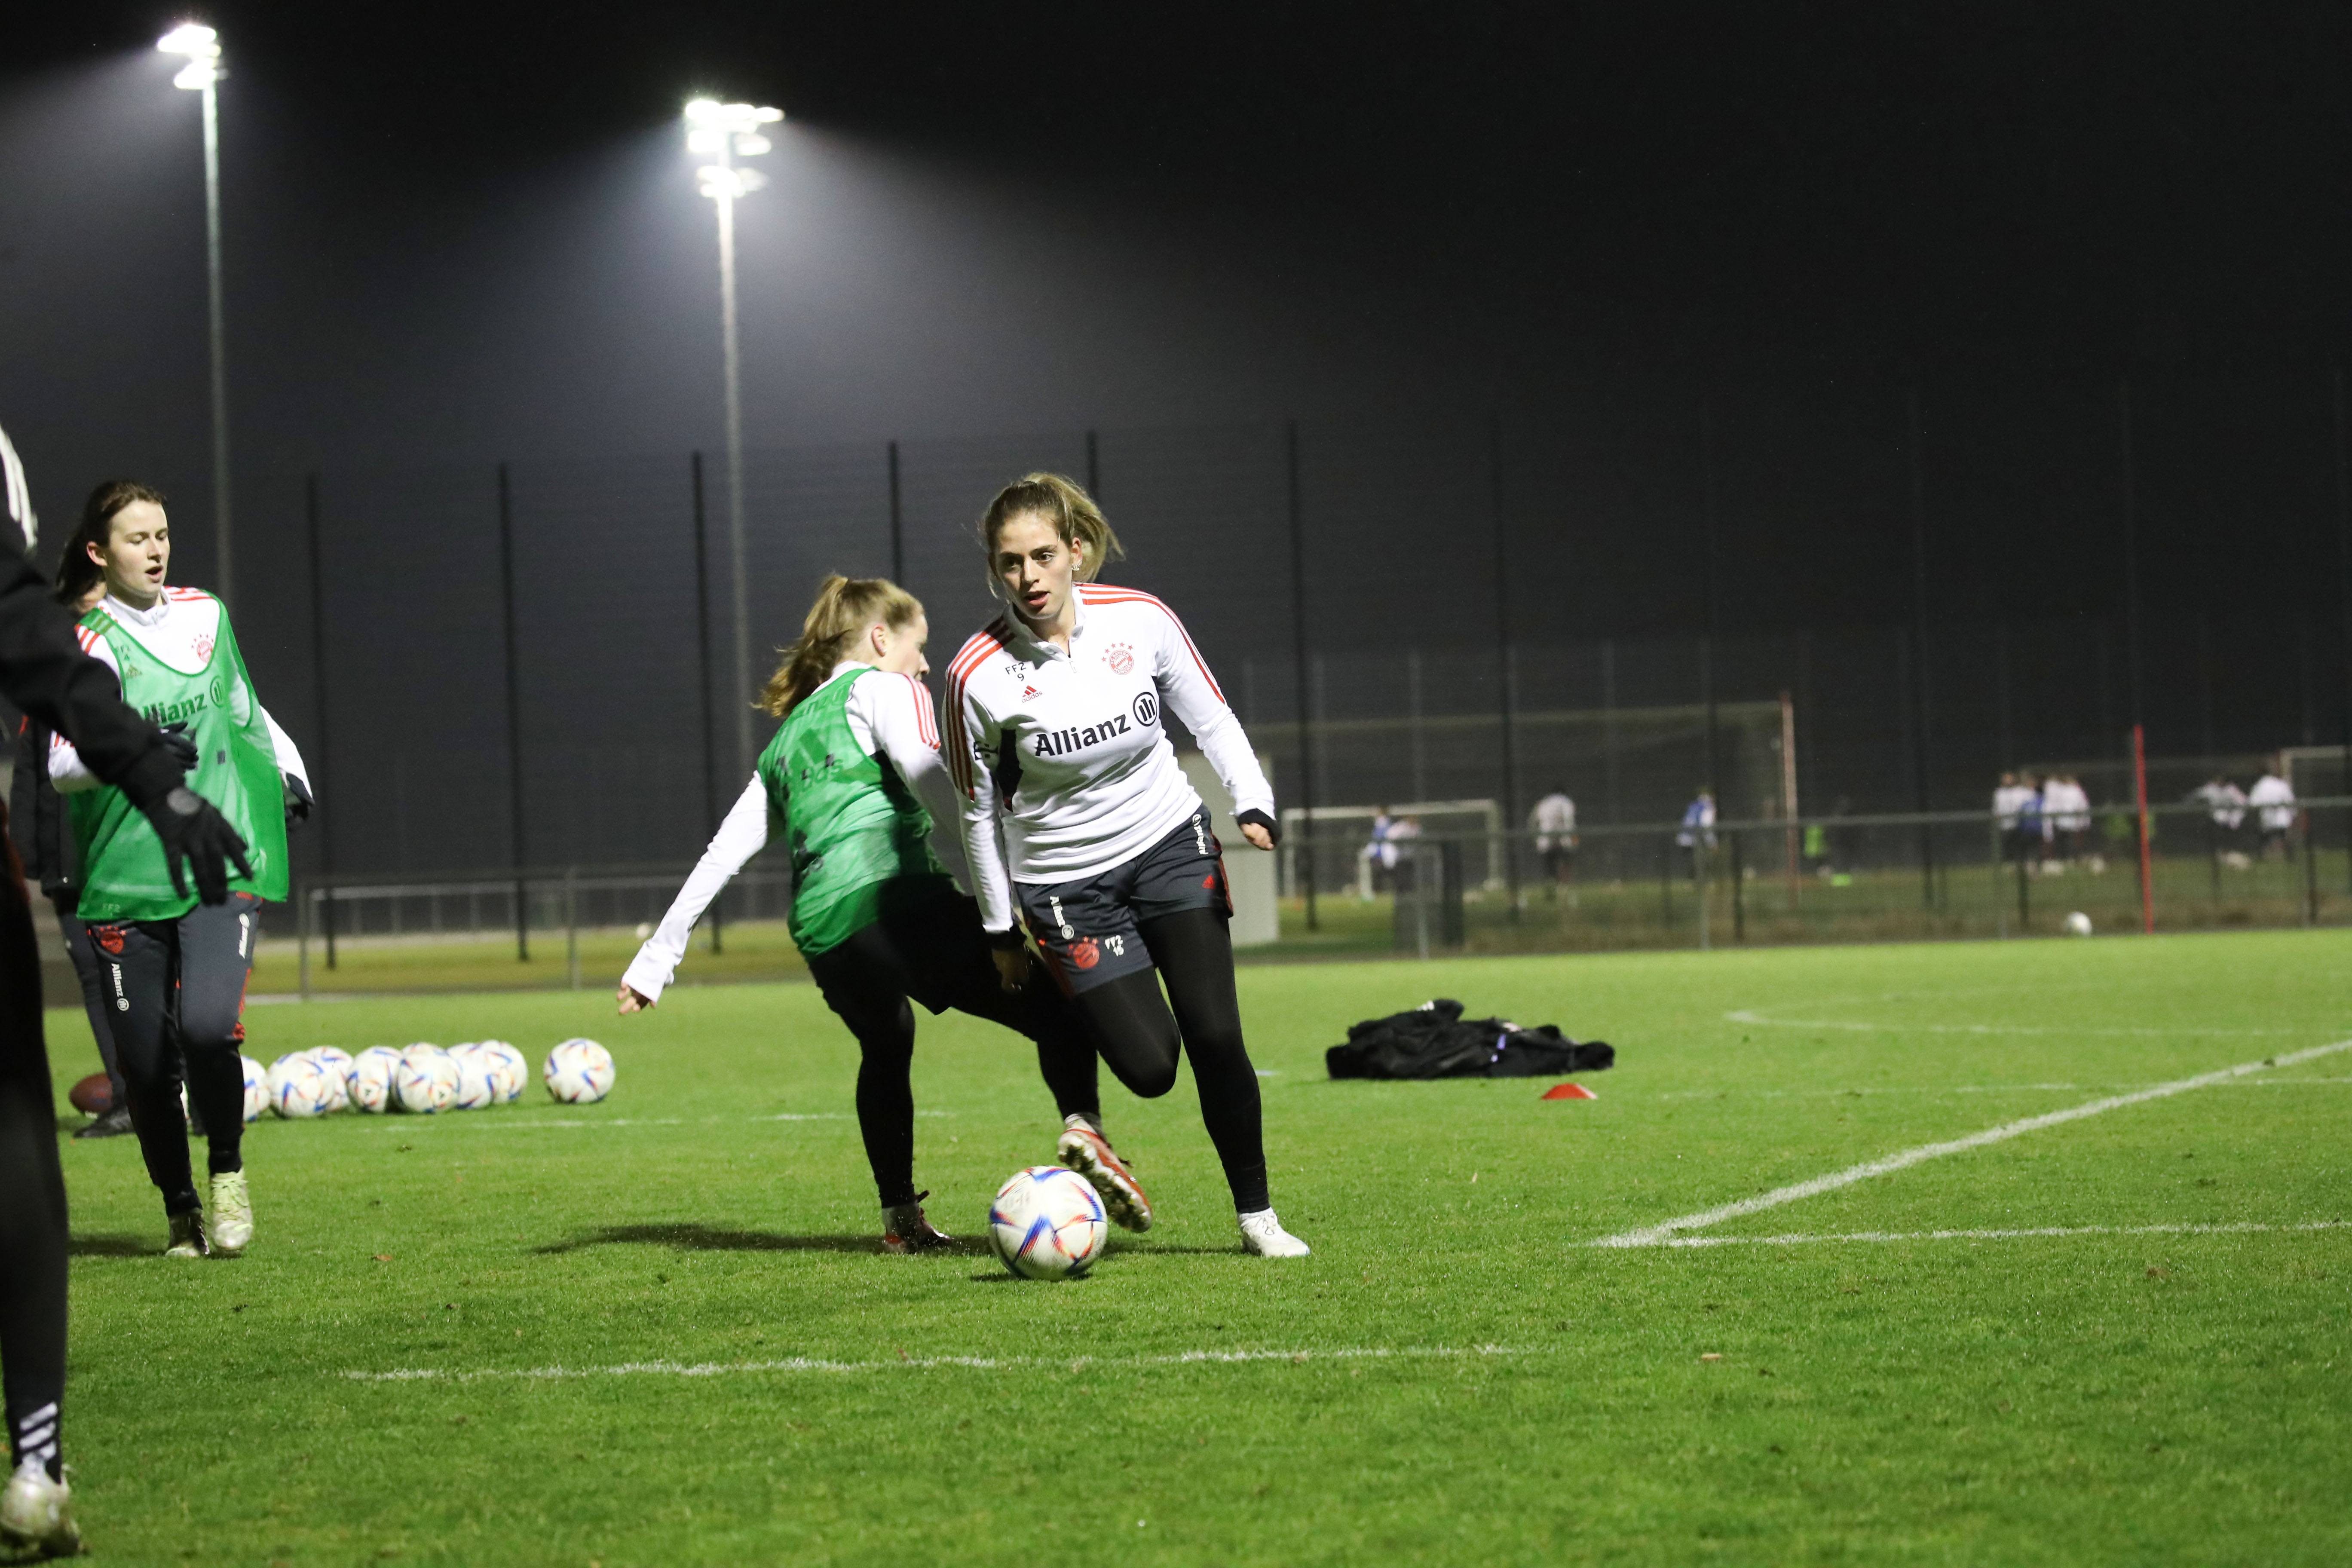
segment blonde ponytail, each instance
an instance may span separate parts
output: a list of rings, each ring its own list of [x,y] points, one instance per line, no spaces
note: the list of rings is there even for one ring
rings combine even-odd
[[[976,532],[992,588],[999,587],[995,560],[1001,531],[1015,517],[1034,514],[1049,521],[1066,546],[1084,546],[1077,581],[1092,582],[1108,562],[1124,557],[1125,552],[1101,510],[1082,486],[1062,475],[1042,471],[1029,474],[999,491],[985,511]]]
[[[755,705],[781,719],[829,679],[834,668],[850,651],[864,630],[877,621],[897,631],[923,614],[922,605],[907,591],[885,578],[853,579],[835,574],[825,578],[805,619],[802,637],[780,651],[782,659]]]

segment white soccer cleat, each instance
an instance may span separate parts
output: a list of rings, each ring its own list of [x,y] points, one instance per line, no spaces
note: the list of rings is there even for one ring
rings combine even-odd
[[[1270,1258],[1290,1258],[1309,1256],[1311,1250],[1307,1243],[1287,1232],[1282,1226],[1273,1209],[1237,1215],[1245,1251],[1255,1256]]]
[[[72,1517],[69,1487],[63,1481],[49,1479],[43,1460],[29,1458],[15,1470],[0,1497],[0,1540],[13,1547],[37,1549],[49,1556],[79,1555],[82,1549],[81,1538]]]
[[[1066,1126],[1057,1143],[1058,1163],[1085,1178],[1097,1191],[1111,1221],[1137,1234],[1148,1231],[1154,1221],[1150,1203],[1136,1178],[1100,1133],[1082,1123]]]
[[[238,1256],[250,1245],[254,1231],[253,1213],[245,1172],[213,1174],[210,1186],[211,1250],[215,1256]]]

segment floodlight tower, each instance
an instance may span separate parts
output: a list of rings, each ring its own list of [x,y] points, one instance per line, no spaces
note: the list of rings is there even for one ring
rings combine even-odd
[[[715,201],[720,275],[725,422],[734,637],[739,772],[748,771],[753,759],[751,697],[751,663],[743,489],[734,229],[734,202],[767,184],[759,171],[738,166],[734,160],[768,153],[772,144],[761,129],[784,118],[776,108],[697,99],[684,108],[688,152],[716,160],[697,167],[700,193]]]
[[[230,597],[232,584],[231,505],[225,356],[226,342],[223,290],[216,83],[225,73],[217,34],[213,27],[192,22],[179,25],[157,42],[159,51],[184,56],[188,62],[173,79],[176,88],[201,92],[205,184],[215,517],[217,559],[216,592],[225,601]]]

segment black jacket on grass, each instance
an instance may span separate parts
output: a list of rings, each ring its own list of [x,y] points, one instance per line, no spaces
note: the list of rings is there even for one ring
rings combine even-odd
[[[1349,1029],[1348,1042],[1327,1049],[1327,1068],[1332,1079],[1421,1079],[1457,1077],[1521,1078],[1559,1076],[1612,1067],[1614,1050],[1608,1043],[1570,1041],[1550,1024],[1528,1029],[1496,1018],[1465,1020],[1460,1002],[1437,998],[1414,1010],[1357,1024]]]

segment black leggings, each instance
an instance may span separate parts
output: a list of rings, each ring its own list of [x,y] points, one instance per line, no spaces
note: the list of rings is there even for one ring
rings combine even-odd
[[[85,926],[72,908],[70,900],[59,900],[56,907],[58,927],[81,988],[85,1015],[110,1085],[113,1106],[127,1107],[128,1089],[118,1064],[106,992],[107,980]]]
[[[65,1378],[68,1268],[68,1219],[50,1077],[45,1048],[39,966],[31,911],[22,894],[14,852],[0,844],[0,1366],[13,1462],[37,1456],[57,1474],[57,1429]],[[5,836],[5,812],[0,809],[0,836]]]
[[[1204,1124],[1223,1164],[1238,1212],[1248,1213],[1270,1207],[1258,1082],[1243,1038],[1227,921],[1223,911],[1202,908],[1140,921],[1138,927],[1158,971],[1128,974],[1076,994],[1076,1003],[1104,1060],[1129,1090],[1143,1098],[1160,1098],[1174,1086],[1180,1046],[1192,1063]]]
[[[916,1200],[913,1174],[914,1103],[909,1079],[916,1026],[909,997],[937,1013],[951,1008],[1000,1024],[1035,1042],[1040,1071],[1062,1114],[1100,1119],[1094,1049],[1070,1005],[1034,965],[1030,984],[1016,994],[1003,991],[972,901],[961,896],[939,899],[876,921],[809,962],[810,971],[826,1002],[856,1037],[862,1054],[855,1098],[861,1132],[882,1207],[887,1208]]]
[[[89,930],[117,1020],[113,1036],[133,1124],[151,1178],[163,1195],[167,1215],[201,1208],[191,1168],[186,1123],[177,1095],[184,1067],[189,1100],[205,1129],[211,1174],[241,1171],[244,1096],[242,1010],[262,902],[249,893],[236,893],[225,906],[197,908],[172,921],[92,923]]]

